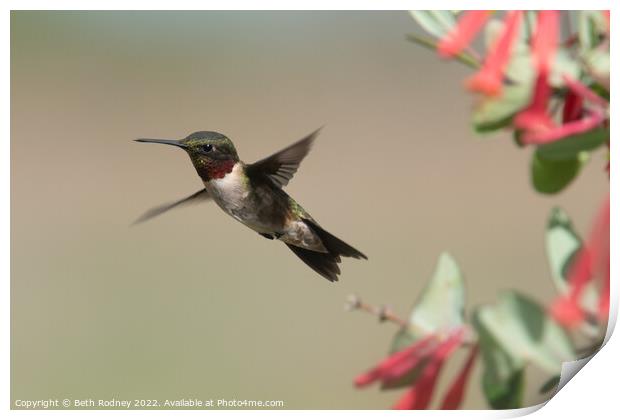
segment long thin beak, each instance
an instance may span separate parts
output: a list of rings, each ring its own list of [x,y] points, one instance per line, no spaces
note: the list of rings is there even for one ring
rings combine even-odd
[[[184,144],[179,141],[175,140],[155,139],[143,138],[139,138],[141,139],[136,139],[133,141],[140,142],[152,143],[165,144],[180,147],[184,149],[187,147]]]

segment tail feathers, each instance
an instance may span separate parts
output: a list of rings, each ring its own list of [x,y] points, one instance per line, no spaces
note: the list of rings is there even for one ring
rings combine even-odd
[[[303,219],[306,224],[318,235],[328,252],[319,252],[306,249],[287,244],[288,247],[304,262],[315,271],[330,281],[333,282],[338,280],[338,276],[341,272],[337,264],[341,262],[341,256],[359,259],[368,259],[365,255],[323,229],[314,222],[307,219]]]
[[[341,272],[337,264],[341,261],[339,256],[331,253],[323,253],[314,251],[288,244],[286,244],[297,256],[316,272],[331,282],[338,281],[338,276]]]
[[[368,259],[367,256],[333,235],[326,231],[313,221],[306,219],[302,219],[319,237],[323,244],[330,254],[334,254],[358,259]]]

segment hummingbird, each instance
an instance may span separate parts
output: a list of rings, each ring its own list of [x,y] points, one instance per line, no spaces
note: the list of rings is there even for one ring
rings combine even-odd
[[[329,281],[337,281],[341,272],[338,266],[343,256],[359,259],[368,259],[364,254],[322,228],[308,212],[283,190],[295,174],[319,133],[320,129],[268,157],[251,164],[244,163],[239,157],[233,142],[225,135],[212,131],[201,131],[195,132],[180,140],[141,138],[134,141],[170,145],[183,149],[188,155],[203,184],[204,188],[180,200],[153,208],[144,213],[135,223],[140,223],[179,206],[207,200],[212,200],[227,214],[267,239],[281,241],[306,264]]]

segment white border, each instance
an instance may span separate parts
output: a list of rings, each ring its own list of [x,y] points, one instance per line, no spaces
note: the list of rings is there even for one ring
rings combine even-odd
[[[28,0],[20,1],[10,0],[2,2],[2,35],[1,52],[5,63],[1,68],[4,92],[10,92],[10,10],[46,9],[59,10],[65,9],[96,10],[134,10],[146,8],[160,10],[197,10],[201,9],[224,10],[246,9],[287,10],[371,10],[379,6],[384,10],[437,9],[482,9],[539,8],[612,10],[612,28],[618,28],[620,7],[613,7],[614,2],[599,0],[577,1],[572,0],[556,1],[542,0],[534,1],[468,1],[465,6],[463,1],[420,1],[375,0],[346,1],[324,0],[287,2],[283,1],[213,1],[179,0],[172,2],[157,0],[146,2],[124,0],[90,1],[67,0],[63,1]],[[358,419],[373,418],[379,414],[383,417],[447,418],[452,417],[481,419],[511,417],[528,414],[537,411],[530,418],[543,419],[580,419],[587,415],[593,418],[609,418],[609,414],[617,411],[617,389],[620,371],[620,364],[617,356],[620,352],[620,341],[616,333],[581,373],[564,388],[541,410],[535,411],[540,407],[503,412],[477,411],[442,412],[436,411],[415,412],[379,411],[320,411],[321,416]],[[3,398],[3,409],[9,416],[28,419],[43,416],[51,418],[106,418],[111,417],[132,418],[146,414],[139,411],[10,411],[10,281],[10,205],[10,143],[6,139],[10,139],[10,95],[4,95],[2,102],[3,135],[0,169],[2,180],[0,184],[2,202],[0,231],[2,235],[0,265],[2,271],[3,297],[1,330],[3,342],[0,352],[3,363],[1,390]],[[180,416],[229,418],[243,415],[242,411],[213,411],[148,411],[149,418],[167,418]],[[253,418],[287,418],[293,415],[299,418],[314,418],[318,413],[314,411],[247,411]],[[617,314],[618,306],[618,278],[617,259],[612,258],[611,277],[612,313]],[[617,214],[618,183],[613,171],[611,178],[611,214]],[[617,255],[613,251],[618,249],[618,226],[613,219],[611,226],[611,243],[612,255]],[[619,46],[617,32],[612,30],[612,46]],[[619,71],[612,72],[612,85],[617,85]],[[611,98],[611,109],[616,110],[618,100],[616,95]],[[612,68],[617,69],[617,53],[612,55]],[[616,138],[617,128],[612,124],[611,137]],[[612,147],[612,158],[616,160],[616,148]]]

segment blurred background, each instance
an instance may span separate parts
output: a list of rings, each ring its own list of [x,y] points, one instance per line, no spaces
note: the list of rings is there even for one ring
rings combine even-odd
[[[407,12],[21,12],[11,14],[11,212],[12,326],[11,399],[176,399],[180,398],[282,400],[289,409],[377,409],[390,407],[403,391],[355,390],[352,379],[385,356],[396,328],[362,313],[343,312],[346,296],[354,292],[367,302],[389,305],[405,317],[434,268],[441,250],[452,252],[467,277],[468,308],[494,300],[499,291],[515,287],[546,303],[554,294],[544,251],[544,229],[551,206],[560,205],[571,215],[579,232],[586,233],[596,207],[608,189],[602,154],[597,154],[576,183],[558,196],[541,196],[530,187],[528,173],[530,150],[517,149],[509,135],[478,138],[468,125],[472,99],[462,88],[462,80],[471,71],[457,63],[444,63],[432,53],[405,40],[405,33],[420,31]],[[322,225],[368,255],[369,261],[343,260],[341,281],[330,285],[276,241],[267,241],[208,204],[180,209],[143,225],[129,226],[147,208],[195,192],[202,184],[181,150],[130,142],[137,137],[180,138],[198,129],[219,131],[231,137],[245,162],[261,159],[323,125],[325,129],[287,189]],[[465,408],[486,408],[476,380],[467,392]],[[444,368],[440,388],[454,375],[460,356]],[[542,401],[535,388],[528,385],[530,405]]]

